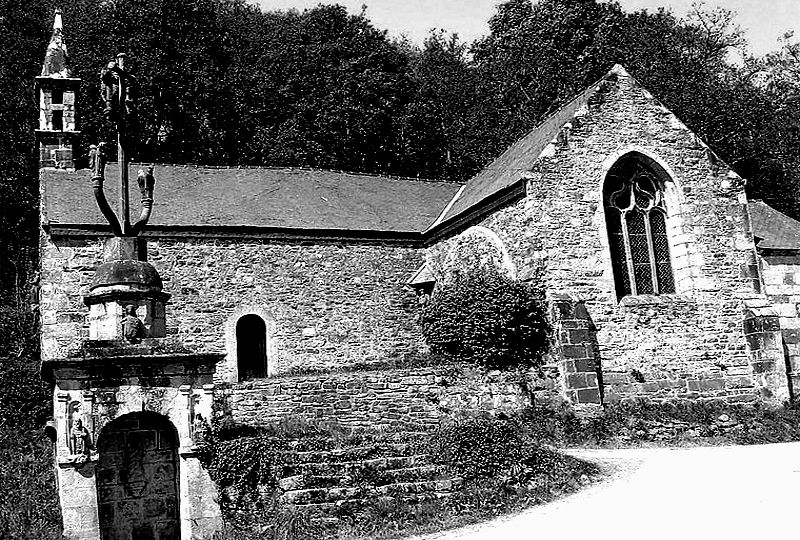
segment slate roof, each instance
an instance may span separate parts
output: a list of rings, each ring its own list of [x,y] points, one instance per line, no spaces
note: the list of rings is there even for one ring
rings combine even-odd
[[[751,219],[751,224],[756,243],[758,249],[787,251],[800,250],[800,222],[776,210],[760,200],[754,200],[747,203]]]
[[[189,166],[155,165],[155,205],[149,227],[181,228],[230,227],[349,231],[371,231],[420,234],[429,227],[460,188],[461,184],[381,177],[320,170],[248,168],[209,168]],[[91,184],[91,171],[87,169],[74,172],[41,170],[45,223],[52,227],[95,228],[107,225],[96,205]],[[119,189],[119,170],[117,164],[109,164],[106,170],[105,193],[110,205],[116,209]],[[142,165],[131,164],[130,169],[131,219],[135,222],[139,213],[139,196],[135,173]]]
[[[480,206],[483,202],[520,181],[524,172],[529,171],[545,148],[559,133],[562,127],[571,120],[580,109],[587,105],[592,96],[597,92],[600,82],[590,86],[539,124],[525,136],[511,146],[501,155],[485,168],[467,182],[464,190],[443,216],[442,223],[452,220]],[[625,69],[617,65],[604,78],[620,73]]]

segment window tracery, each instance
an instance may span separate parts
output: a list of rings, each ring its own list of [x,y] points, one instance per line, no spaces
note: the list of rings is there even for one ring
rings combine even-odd
[[[613,270],[618,299],[628,295],[654,295],[675,293],[675,285],[670,259],[666,225],[666,207],[663,184],[651,169],[630,155],[620,160],[608,173],[604,187],[604,203]]]

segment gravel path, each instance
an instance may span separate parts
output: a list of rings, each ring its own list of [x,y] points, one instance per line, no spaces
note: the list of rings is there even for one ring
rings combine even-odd
[[[564,540],[743,539],[797,538],[800,534],[800,442],[769,445],[664,449],[586,450],[569,450],[571,455],[595,462],[612,471],[609,479],[558,501],[478,525],[437,534],[414,537],[415,540],[525,540],[542,538]]]

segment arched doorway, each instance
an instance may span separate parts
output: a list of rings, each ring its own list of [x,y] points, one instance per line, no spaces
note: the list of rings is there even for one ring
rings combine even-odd
[[[155,413],[142,412],[127,414],[113,421],[102,430],[97,445],[99,457],[96,471],[101,539],[106,540],[180,540],[180,528],[178,480],[179,476],[178,437],[174,425],[165,417]]]
[[[240,381],[255,378],[262,378],[267,376],[267,348],[266,325],[264,321],[260,316],[253,314],[243,315],[237,322],[236,329],[236,342],[238,377]]]

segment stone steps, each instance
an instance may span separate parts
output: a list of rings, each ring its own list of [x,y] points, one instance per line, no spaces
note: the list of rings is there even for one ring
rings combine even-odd
[[[419,445],[399,442],[363,443],[348,447],[336,447],[339,442],[312,436],[290,441],[289,448],[279,453],[278,464],[274,468],[283,501],[310,513],[312,519],[325,526],[335,522],[341,516],[352,516],[364,511],[367,506],[381,500],[405,502],[411,504],[422,501],[449,497],[461,487],[461,479],[451,477],[445,467],[435,464],[430,455],[419,452]]]
[[[431,493],[440,493],[449,492],[460,487],[460,479],[442,478],[444,479],[399,482],[381,485],[371,485],[304,488],[300,487],[284,491],[283,496],[284,501],[294,504],[303,504],[334,503],[377,496],[416,495]]]
[[[339,474],[314,474],[314,470],[301,472],[290,467],[291,475],[283,475],[279,481],[280,487],[286,491],[292,491],[304,489],[323,489],[337,487],[356,487],[366,485],[371,485],[379,487],[391,484],[398,484],[437,480],[447,477],[445,467],[434,465],[421,465],[395,469],[369,469],[350,466],[346,472]],[[321,466],[318,470],[331,470]]]
[[[354,471],[369,468],[380,471],[397,470],[405,469],[429,464],[430,458],[425,453],[405,456],[383,457],[360,460],[330,461],[322,459],[315,461],[301,461],[280,465],[279,476],[284,477],[299,475],[349,475]]]
[[[445,467],[433,463],[429,455],[420,453],[415,445],[399,443],[395,444],[363,445],[348,448],[305,450],[290,450],[283,452],[283,463],[275,469],[283,501],[310,512],[315,517],[329,521],[344,512],[349,515],[362,511],[365,506],[381,499],[414,503],[425,500],[448,497],[461,487],[461,479],[450,477]],[[297,444],[294,448],[323,447],[321,442],[307,440],[301,444]]]
[[[404,444],[382,444],[380,445],[369,445],[330,449],[300,450],[292,449],[279,452],[279,454],[295,463],[336,463],[350,461],[360,462],[390,457],[403,457],[415,453],[415,449],[412,445]]]
[[[388,495],[381,495],[374,492],[370,498],[355,498],[331,502],[319,502],[307,503],[297,502],[293,503],[296,508],[312,513],[315,519],[320,519],[333,524],[337,518],[332,516],[341,513],[342,509],[347,508],[347,512],[351,514],[360,512],[368,505],[374,503],[377,499],[392,502],[401,502],[409,504],[416,504],[424,501],[445,499],[454,495],[453,491],[430,491],[421,493],[411,493]]]

